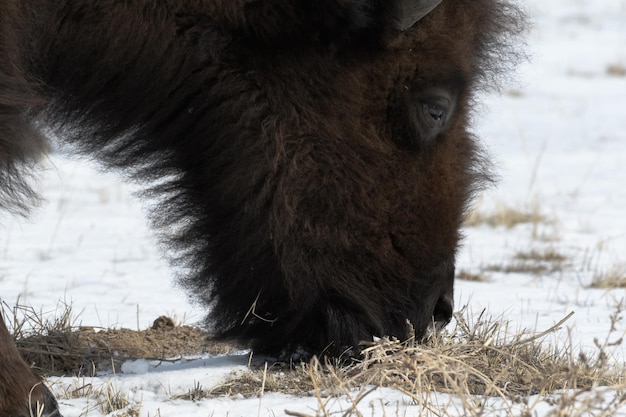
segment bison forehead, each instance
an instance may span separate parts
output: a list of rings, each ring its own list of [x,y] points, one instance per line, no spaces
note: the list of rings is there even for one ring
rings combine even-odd
[[[233,55],[228,60],[233,69],[246,68],[242,78],[248,78],[252,88],[264,89],[268,105],[285,110],[291,106],[290,110],[298,115],[301,123],[317,124],[330,119],[342,119],[342,126],[349,131],[355,131],[354,121],[347,120],[346,116],[370,119],[387,117],[387,103],[404,90],[418,91],[431,87],[443,87],[464,97],[475,75],[473,70],[476,45],[466,38],[455,33],[465,29],[457,24],[454,28],[445,27],[441,22],[446,22],[454,11],[444,3],[410,30],[390,34],[376,41],[365,44],[330,44],[318,42],[267,47],[256,43],[242,42],[239,48],[232,48],[227,52]],[[476,22],[465,19],[469,31],[473,31],[471,24]]]

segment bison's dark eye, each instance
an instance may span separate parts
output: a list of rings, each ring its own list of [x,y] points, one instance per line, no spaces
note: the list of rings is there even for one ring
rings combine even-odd
[[[447,97],[439,96],[437,97],[428,97],[420,99],[421,109],[422,114],[420,115],[421,121],[434,128],[443,128],[446,122],[450,106],[450,101]]]
[[[437,121],[441,121],[444,115],[445,111],[445,110],[440,107],[436,105],[431,104],[427,104],[426,106],[426,110],[433,120]]]
[[[452,96],[442,89],[434,89],[424,92],[417,97],[417,107],[416,105],[418,130],[421,142],[429,143],[433,140],[444,130],[448,123],[453,107],[453,100]]]
[[[422,89],[418,87],[406,87],[401,100],[396,106],[392,105],[388,108],[390,121],[394,129],[394,138],[399,146],[414,151],[421,149],[432,144],[448,126],[454,113],[456,95],[444,88],[434,87]]]
[[[424,105],[424,109],[427,114],[437,123],[439,123],[443,121],[446,111],[445,109],[436,104],[428,103]]]

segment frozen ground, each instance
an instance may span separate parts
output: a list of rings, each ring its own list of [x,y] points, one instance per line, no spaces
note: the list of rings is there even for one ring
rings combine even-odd
[[[529,39],[530,63],[523,65],[513,88],[502,96],[488,95],[476,119],[476,129],[493,156],[500,179],[498,187],[485,193],[478,203],[480,213],[500,212],[504,206],[538,211],[548,220],[511,227],[482,225],[467,228],[465,244],[458,259],[458,270],[487,275],[488,282],[456,281],[456,305],[467,306],[476,314],[486,307],[490,315],[506,317],[514,328],[546,329],[574,310],[575,314],[559,337],[571,337],[574,346],[593,351],[594,338],[604,340],[609,331],[609,316],[626,297],[626,289],[603,290],[587,288],[594,276],[616,269],[626,275],[626,75],[626,0],[527,0],[527,6],[534,23]],[[43,179],[42,193],[48,202],[27,221],[7,218],[0,227],[0,281],[2,300],[9,305],[20,302],[52,315],[60,299],[72,304],[84,325],[144,328],[163,313],[192,324],[202,318],[202,310],[188,302],[183,291],[172,284],[171,272],[160,258],[156,244],[146,227],[141,207],[130,195],[131,189],[113,176],[97,173],[84,163],[53,156]],[[262,399],[216,399],[194,402],[170,399],[174,395],[184,393],[198,382],[205,388],[218,383],[233,370],[246,369],[246,354],[223,357],[208,357],[149,369],[149,373],[110,375],[85,381],[68,378],[51,379],[59,393],[66,386],[108,383],[130,392],[141,407],[141,416],[280,416],[285,409],[311,413],[317,408],[314,398],[296,398],[278,394],[265,395]],[[514,255],[553,248],[568,258],[557,272],[534,274],[529,272],[507,273],[496,271],[515,264]],[[365,415],[417,415],[421,412],[396,393],[379,389],[364,403]],[[101,416],[100,408],[84,399],[61,400],[65,416]],[[623,364],[626,356],[623,345],[614,350],[614,360]],[[439,403],[455,405],[455,399],[439,394]],[[538,415],[549,412],[548,403],[536,408]],[[626,324],[622,320],[615,339],[624,334]],[[340,399],[334,409],[343,408]]]

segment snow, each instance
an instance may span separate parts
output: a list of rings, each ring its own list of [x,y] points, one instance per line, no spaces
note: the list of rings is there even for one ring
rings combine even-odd
[[[125,362],[121,365],[121,372],[125,374],[133,374],[142,375],[148,373],[150,368],[150,364],[147,360],[143,359],[139,359],[137,360],[129,360]]]
[[[534,23],[528,38],[529,63],[523,64],[511,92],[485,95],[475,119],[475,130],[488,148],[500,177],[497,187],[484,193],[477,203],[481,212],[494,211],[503,206],[528,209],[535,206],[550,222],[518,225],[512,228],[484,226],[466,228],[464,245],[458,256],[458,269],[488,275],[489,282],[456,281],[456,307],[466,306],[475,314],[486,308],[489,315],[509,319],[511,328],[544,330],[574,311],[574,315],[553,343],[565,342],[568,337],[576,348],[594,352],[594,339],[604,341],[610,331],[610,316],[626,297],[626,289],[605,290],[587,288],[595,274],[626,266],[626,77],[609,74],[610,65],[626,67],[626,0],[529,0],[525,3]],[[27,220],[6,217],[0,218],[0,282],[3,302],[10,305],[25,304],[52,316],[60,300],[72,305],[83,325],[145,329],[157,317],[164,314],[190,324],[201,321],[204,311],[190,302],[182,290],[172,283],[172,273],[159,254],[159,249],[147,226],[141,206],[131,195],[133,188],[112,175],[96,172],[88,163],[52,155],[40,184],[46,203]],[[195,402],[171,398],[186,393],[198,383],[205,388],[217,385],[234,372],[246,370],[249,355],[244,352],[227,356],[190,358],[178,363],[157,364],[144,361],[123,365],[121,374],[100,375],[93,378],[49,378],[56,394],[87,386],[92,388],[112,386],[129,393],[131,399],[141,406],[141,416],[283,416],[285,409],[312,414],[319,408],[314,397],[301,398],[271,393],[255,399],[230,398],[206,399]],[[488,271],[490,265],[509,265],[517,252],[551,247],[569,257],[564,270],[550,274],[508,273]],[[361,405],[364,415],[417,415],[421,413],[406,396],[387,389],[377,389]],[[92,399],[61,399],[61,409],[66,417],[103,415]],[[462,415],[462,407],[452,395],[432,394],[435,402]],[[536,415],[548,415],[552,405],[537,396]],[[612,351],[614,362],[625,364],[625,347],[621,344]],[[330,408],[347,411],[351,402],[339,397]],[[624,335],[626,325],[621,321],[614,339]],[[516,411],[503,408],[501,416]],[[626,415],[623,407],[617,415]]]

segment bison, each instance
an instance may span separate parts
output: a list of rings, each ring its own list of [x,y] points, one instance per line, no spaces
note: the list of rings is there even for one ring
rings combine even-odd
[[[298,352],[337,356],[349,348],[357,355],[359,342],[377,336],[409,337],[409,328],[421,340],[432,326],[444,326],[452,317],[455,260],[464,214],[474,194],[489,178],[488,165],[468,126],[475,92],[493,84],[516,56],[510,40],[521,30],[522,15],[508,0],[0,0],[0,208],[23,215],[38,200],[30,182],[50,144],[49,138],[144,186],[142,195],[153,202],[150,219],[190,296],[209,307],[208,325],[220,337],[251,347],[254,351],[282,356]],[[29,404],[42,403],[48,416],[59,415],[55,402],[17,352],[3,323],[0,327],[0,416],[29,416]]]

